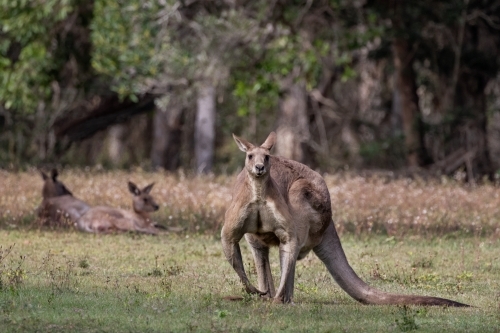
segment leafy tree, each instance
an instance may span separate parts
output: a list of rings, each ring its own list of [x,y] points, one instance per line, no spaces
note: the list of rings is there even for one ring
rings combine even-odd
[[[35,156],[41,159],[47,158],[53,152],[55,141],[50,129],[56,118],[81,96],[79,90],[89,73],[89,44],[84,31],[92,13],[92,3],[74,0],[28,1],[6,1],[0,1],[0,76],[2,81],[0,85],[0,117],[3,117],[5,130],[0,138],[0,144],[4,149],[0,150],[0,161],[17,161]]]
[[[62,137],[75,128],[70,124],[91,119],[79,127],[92,128],[85,135],[73,130],[71,140],[79,140],[125,118],[153,109],[153,98],[158,110],[152,121],[172,123],[149,127],[160,131],[174,131],[175,147],[163,144],[153,148],[154,163],[166,167],[164,150],[176,155],[170,168],[194,166],[196,106],[202,91],[211,91],[210,104],[216,104],[217,112],[211,112],[211,127],[215,126],[215,153],[220,164],[232,165],[232,151],[227,140],[233,130],[256,142],[274,127],[287,126],[290,133],[305,133],[299,141],[305,162],[318,167],[329,168],[344,165],[387,167],[428,164],[445,172],[453,172],[464,164],[470,173],[490,174],[485,88],[498,74],[500,12],[494,1],[469,0],[404,2],[388,0],[348,1],[343,0],[295,1],[196,1],[80,0],[14,1],[0,0],[0,163],[55,159]],[[300,110],[290,117],[301,121],[283,122],[286,104],[295,97]]]

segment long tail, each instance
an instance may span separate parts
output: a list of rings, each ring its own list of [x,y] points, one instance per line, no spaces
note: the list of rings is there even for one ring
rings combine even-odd
[[[317,256],[323,261],[330,273],[343,290],[352,297],[358,301],[364,304],[393,305],[431,305],[461,307],[469,307],[469,305],[442,298],[427,296],[405,295],[387,293],[371,287],[361,280],[349,264],[346,257],[334,225],[332,222],[325,232],[321,243],[313,249]]]

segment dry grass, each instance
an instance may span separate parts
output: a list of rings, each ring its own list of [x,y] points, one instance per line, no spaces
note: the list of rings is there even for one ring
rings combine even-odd
[[[407,179],[389,180],[380,177],[340,176],[326,177],[331,194],[334,213],[334,219],[341,232],[346,229],[356,233],[381,231],[391,236],[403,236],[407,234],[416,234],[430,236],[441,236],[445,234],[460,234],[480,236],[488,236],[496,238],[500,237],[500,189],[496,186],[489,184],[473,187],[446,178],[428,181]]]
[[[380,233],[398,237],[410,234],[427,236],[458,235],[485,236],[495,238],[500,237],[500,190],[490,183],[472,188],[453,180],[429,181],[403,179],[390,181],[381,177],[366,177],[342,174],[325,176],[331,195],[335,222],[340,232],[365,233]],[[159,172],[152,173],[139,170],[129,171],[63,170],[59,177],[76,196],[92,205],[103,204],[115,207],[131,208],[131,197],[127,188],[127,181],[131,180],[141,187],[155,181],[152,194],[160,205],[160,211],[152,216],[163,225],[184,227],[193,232],[216,233],[220,228],[226,208],[231,198],[231,185],[235,176],[222,176],[186,177],[183,173],[171,174]],[[33,225],[35,209],[41,201],[42,179],[35,169],[27,172],[15,173],[0,171],[0,225],[7,227]]]

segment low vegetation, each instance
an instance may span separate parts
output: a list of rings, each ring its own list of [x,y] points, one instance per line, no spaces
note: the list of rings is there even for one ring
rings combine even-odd
[[[104,204],[126,208],[131,204],[126,184],[129,179],[142,186],[154,181],[153,195],[161,206],[155,220],[163,225],[184,227],[186,231],[152,236],[129,233],[105,235],[80,233],[71,228],[56,230],[37,226],[33,212],[41,200],[41,177],[34,171],[19,173],[0,172],[2,192],[0,199],[0,325],[3,332],[263,332],[407,332],[497,332],[500,325],[499,237],[500,229],[497,187],[487,184],[472,188],[453,181],[386,180],[380,177],[327,176],[336,221],[348,259],[361,277],[371,284],[387,291],[441,296],[474,305],[469,309],[381,306],[363,306],[354,301],[339,288],[316,257],[311,255],[299,262],[296,273],[295,306],[276,305],[244,294],[236,275],[223,257],[218,234],[226,205],[229,201],[232,177],[187,177],[182,174],[149,173],[138,170],[131,172],[84,171],[76,170],[62,172],[60,178],[76,196],[92,204]],[[255,280],[255,272],[248,248],[243,246],[244,259],[251,279]],[[276,278],[279,270],[277,251],[272,251],[272,269]],[[242,296],[242,301],[227,301],[225,296]]]

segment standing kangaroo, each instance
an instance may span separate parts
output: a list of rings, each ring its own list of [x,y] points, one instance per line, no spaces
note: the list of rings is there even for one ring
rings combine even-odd
[[[133,211],[103,206],[98,206],[92,207],[80,218],[76,222],[78,228],[83,231],[98,233],[99,232],[122,231],[134,231],[152,234],[157,234],[158,230],[155,226],[154,222],[149,218],[149,213],[159,210],[158,205],[150,194],[152,188],[154,183],[147,186],[141,190],[133,183],[129,181],[128,184],[129,191],[133,194]]]
[[[247,292],[274,298],[274,302],[291,303],[293,296],[296,261],[302,259],[312,250],[320,258],[340,287],[356,300],[364,304],[425,305],[434,305],[464,307],[468,305],[442,298],[422,296],[390,294],[371,287],[359,278],[347,261],[333,222],[330,195],[324,179],[316,172],[302,164],[282,157],[269,155],[275,142],[276,134],[272,131],[261,146],[256,146],[243,139],[233,135],[239,149],[246,153],[245,167],[238,176],[233,189],[232,200],[226,213],[221,235],[223,251],[227,259],[237,273]],[[258,289],[252,285],[245,272],[239,242],[244,235],[249,244],[254,257],[258,281]],[[275,292],[269,261],[269,250],[270,246],[279,246],[279,254],[281,271],[280,282]]]
[[[43,224],[48,223],[64,224],[66,222],[73,224],[91,207],[87,203],[74,197],[73,195],[62,182],[57,179],[58,173],[56,169],[52,169],[50,177],[41,170],[40,173],[44,182],[42,193],[43,200],[41,204],[37,209],[37,215]]]

